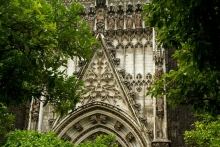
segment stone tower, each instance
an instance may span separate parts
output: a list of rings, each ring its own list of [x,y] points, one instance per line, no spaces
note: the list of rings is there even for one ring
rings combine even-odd
[[[75,1],[84,4],[85,10],[82,14],[83,19],[88,22],[94,35],[100,42],[100,48],[97,49],[89,63],[77,59],[68,61],[67,73],[71,75],[73,74],[84,80],[84,89],[88,91],[81,99],[74,111],[63,117],[57,117],[53,114],[53,110],[51,106],[43,107],[43,104],[37,101],[32,102],[31,113],[28,125],[29,129],[37,130],[44,132],[54,130],[58,136],[65,140],[68,140],[76,144],[90,140],[101,134],[115,134],[118,145],[122,147],[167,147],[171,145],[168,139],[167,122],[167,112],[166,97],[153,98],[145,95],[153,83],[153,76],[160,78],[162,74],[166,71],[165,53],[163,48],[159,47],[155,41],[155,31],[147,26],[142,19],[142,4],[150,1],[142,0],[139,1],[133,0],[77,0]],[[72,0],[63,0],[68,4]]]

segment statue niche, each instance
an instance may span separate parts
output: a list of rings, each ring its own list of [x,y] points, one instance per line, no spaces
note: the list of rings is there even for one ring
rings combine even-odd
[[[131,29],[133,26],[133,17],[131,13],[128,13],[126,20],[126,27],[127,29]]]

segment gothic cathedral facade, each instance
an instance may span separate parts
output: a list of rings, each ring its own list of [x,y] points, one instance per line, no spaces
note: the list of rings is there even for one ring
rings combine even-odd
[[[74,74],[84,81],[84,87],[88,92],[81,99],[80,103],[78,103],[74,111],[63,117],[56,117],[53,113],[53,108],[50,106],[43,107],[41,103],[36,102],[32,102],[32,104],[28,128],[42,132],[46,132],[52,130],[61,138],[72,142],[77,145],[82,142],[93,139],[101,134],[115,134],[117,144],[121,147],[170,147],[170,142],[168,136],[167,110],[166,97],[153,98],[146,94],[153,82],[153,76],[160,78],[163,73],[166,72],[166,61],[164,49],[157,45],[155,41],[155,33],[154,29],[147,26],[144,22],[142,16],[142,4],[147,3],[151,1],[143,0],[138,1],[134,0],[74,0],[84,5],[85,10],[82,14],[83,19],[88,22],[94,35],[100,42],[100,46],[95,52],[89,63],[76,59],[68,61],[67,73],[70,75]],[[68,4],[72,0],[63,0]]]

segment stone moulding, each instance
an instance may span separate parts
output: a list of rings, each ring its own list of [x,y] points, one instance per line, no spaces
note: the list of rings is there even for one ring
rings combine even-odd
[[[109,129],[114,130],[116,131],[113,132],[119,132],[122,130],[116,130],[114,129],[115,123],[112,124],[112,125],[108,122],[110,119],[115,122],[119,121],[123,126],[124,131],[126,130],[132,133],[136,139],[135,141],[142,147],[148,146],[146,145],[149,144],[150,140],[148,139],[143,138],[142,132],[140,132],[138,128],[139,126],[136,121],[129,117],[126,112],[109,104],[105,104],[100,102],[98,103],[88,104],[88,106],[84,106],[82,109],[78,109],[78,110],[71,113],[65,118],[64,118],[62,122],[58,123],[54,129],[54,130],[58,136],[62,136],[67,132],[71,131],[72,126],[82,120],[88,118],[92,118],[90,117],[96,115],[98,119],[101,119],[99,123],[93,124],[90,123],[92,128],[92,126],[102,125],[108,128]],[[79,142],[77,141],[80,135],[81,136],[85,136],[80,133],[82,133],[89,128],[84,128],[82,132],[78,132],[78,134],[75,134],[75,138],[74,136],[71,137],[71,141],[74,142]],[[121,134],[120,136],[124,138],[125,138],[127,134]],[[109,119],[104,119],[104,123],[102,118],[107,118]],[[83,124],[81,122],[81,124],[83,128]],[[130,145],[132,142],[131,140]]]

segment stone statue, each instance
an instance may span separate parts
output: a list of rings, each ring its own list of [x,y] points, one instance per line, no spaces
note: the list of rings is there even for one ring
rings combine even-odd
[[[126,24],[126,28],[131,29],[133,26],[133,18],[132,14],[128,14],[130,15],[127,15]]]
[[[163,72],[163,68],[161,67],[159,67],[156,69],[156,73],[155,74],[158,79],[161,79],[162,77]]]
[[[139,11],[136,15],[135,20],[135,27],[137,28],[141,28],[142,27],[142,23],[141,14]]]
[[[94,24],[94,16],[92,15],[90,15],[88,19],[88,23],[91,29],[93,30]]]
[[[119,15],[117,21],[117,29],[123,29],[124,23],[124,16],[123,15]]]
[[[102,10],[100,10],[97,15],[97,22],[99,23],[100,22],[104,22],[104,14]]]
[[[113,15],[110,15],[108,18],[108,29],[111,30],[115,28],[115,20]]]

